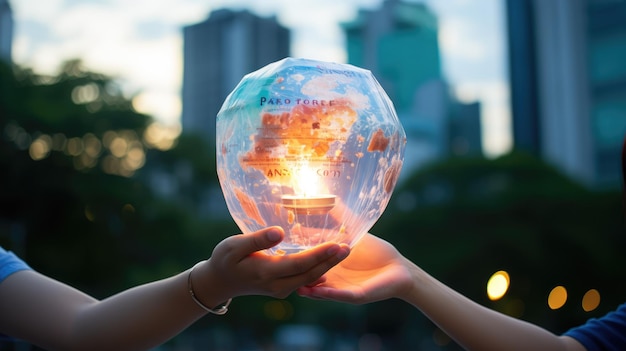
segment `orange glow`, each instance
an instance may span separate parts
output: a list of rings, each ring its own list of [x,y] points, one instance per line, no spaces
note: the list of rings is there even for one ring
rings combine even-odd
[[[492,275],[487,284],[487,294],[490,300],[494,301],[502,298],[506,293],[509,287],[510,283],[510,279],[509,274],[505,271],[498,271]]]
[[[553,288],[548,297],[548,305],[551,309],[555,310],[561,308],[566,303],[568,295],[565,287],[561,286],[557,286]]]
[[[254,142],[251,148],[241,159],[241,164],[244,169],[248,167],[256,168],[265,174],[269,181],[283,185],[295,187],[292,179],[300,166],[300,162],[307,162],[303,167],[309,167],[308,162],[315,161],[326,160],[333,141],[348,139],[350,129],[357,119],[357,114],[349,101],[335,100],[333,105],[316,106],[298,105],[292,109],[290,113],[264,113],[262,117],[262,125],[257,134],[249,136]],[[272,168],[280,170],[287,170],[291,173],[285,173],[278,176],[273,172],[269,177],[266,168],[260,164],[266,164],[265,160],[269,155],[279,160]],[[294,189],[299,196],[303,194]]]
[[[312,168],[308,167],[307,163],[303,164],[293,176],[293,187],[295,194],[305,196],[305,197],[318,195],[322,193],[321,187],[318,176]]]
[[[599,291],[595,289],[589,289],[584,295],[582,301],[582,307],[584,311],[589,312],[595,310],[599,305],[601,300]]]

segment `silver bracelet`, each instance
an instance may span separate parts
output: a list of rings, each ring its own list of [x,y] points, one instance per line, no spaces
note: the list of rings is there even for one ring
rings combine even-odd
[[[213,314],[218,315],[223,315],[227,313],[228,307],[232,300],[232,298],[230,298],[225,302],[212,309],[204,305],[196,296],[193,289],[192,280],[192,273],[194,269],[205,261],[201,261],[196,264],[189,270],[188,277],[188,289],[192,299],[199,306],[206,311]]]

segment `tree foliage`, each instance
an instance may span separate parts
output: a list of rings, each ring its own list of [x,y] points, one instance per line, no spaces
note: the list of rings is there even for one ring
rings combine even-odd
[[[19,253],[36,269],[99,296],[103,296],[140,282],[160,278],[186,268],[193,262],[208,257],[214,244],[225,234],[208,231],[192,210],[201,198],[194,198],[194,202],[181,206],[160,195],[149,181],[156,168],[166,180],[175,179],[174,164],[187,164],[195,175],[187,188],[215,187],[214,159],[201,152],[202,146],[198,141],[181,138],[178,148],[165,151],[150,148],[142,139],[146,129],[153,121],[150,117],[136,112],[129,97],[124,96],[112,78],[83,70],[77,60],[65,64],[57,76],[46,77],[18,67],[1,66],[0,71],[0,164],[2,170],[0,177],[0,244]]]
[[[411,259],[437,277],[478,302],[506,313],[535,322],[558,333],[593,316],[599,316],[616,307],[626,294],[626,287],[621,282],[626,274],[626,259],[622,252],[625,242],[621,197],[618,191],[600,192],[591,191],[572,181],[548,165],[526,154],[514,152],[492,160],[473,158],[451,159],[439,162],[410,176],[398,189],[386,213],[373,230],[392,242]],[[490,276],[498,270],[506,270],[512,278],[508,293],[501,301],[490,301],[486,294],[486,284]],[[567,303],[560,309],[553,311],[548,308],[547,301],[550,290],[561,284],[569,291]],[[591,312],[584,312],[581,307],[582,296],[591,289],[597,289],[602,297],[599,307]]]

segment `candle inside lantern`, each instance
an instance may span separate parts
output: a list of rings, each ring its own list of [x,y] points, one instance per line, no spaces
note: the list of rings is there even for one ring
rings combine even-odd
[[[320,178],[313,169],[303,164],[293,178],[293,187],[295,194],[291,195],[282,195],[281,200],[282,206],[288,210],[292,210],[297,214],[324,214],[331,210],[335,205],[336,199],[335,195],[325,193],[322,189],[322,185],[319,180]]]
[[[331,210],[335,205],[336,195],[324,194],[323,195],[311,196],[287,195],[283,195],[281,199],[283,207],[289,210],[293,210],[296,214],[324,214]]]

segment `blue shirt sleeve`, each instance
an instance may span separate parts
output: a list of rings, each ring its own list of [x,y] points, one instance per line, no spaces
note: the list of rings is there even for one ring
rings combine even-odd
[[[22,260],[16,256],[13,252],[7,251],[0,247],[0,283],[10,275],[18,271],[25,270],[31,270],[31,268]]]
[[[600,318],[592,318],[582,325],[568,330],[564,335],[572,337],[578,341],[589,351],[614,351],[626,350],[626,302],[615,310]]]

